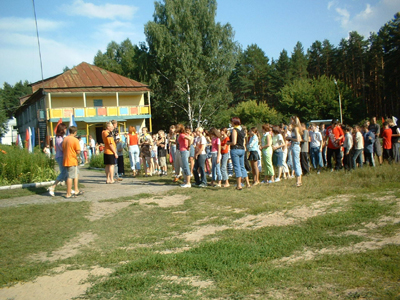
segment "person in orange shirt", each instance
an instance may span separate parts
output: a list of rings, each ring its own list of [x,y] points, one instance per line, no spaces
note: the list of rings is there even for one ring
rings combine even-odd
[[[66,182],[67,184],[67,193],[65,198],[71,198],[84,193],[83,191],[79,191],[78,186],[78,176],[79,172],[78,167],[78,157],[80,154],[80,146],[79,141],[76,137],[77,133],[77,127],[71,126],[69,129],[70,134],[64,138],[62,145],[64,157],[63,155],[63,164],[66,169],[68,174]],[[75,194],[71,194],[72,186],[72,181],[74,181]]]
[[[113,132],[114,127],[112,123],[111,122],[107,122],[105,127],[107,128],[102,132],[102,136],[104,145],[104,159],[106,178],[106,183],[108,184],[117,183],[118,181],[114,179],[114,173],[116,161],[118,157],[116,146],[112,132]]]

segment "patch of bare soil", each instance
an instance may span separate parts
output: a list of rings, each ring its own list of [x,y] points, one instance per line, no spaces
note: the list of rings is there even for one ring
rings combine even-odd
[[[378,228],[384,226],[388,224],[395,224],[400,222],[400,218],[386,216],[378,220],[377,223],[373,223],[363,224],[367,229],[362,229],[355,231],[348,231],[343,234],[348,235],[352,235],[361,236],[369,239],[369,241],[365,241],[351,245],[346,247],[336,248],[337,247],[318,249],[305,249],[301,252],[298,252],[289,257],[285,257],[276,261],[277,264],[285,263],[289,264],[304,260],[311,260],[320,255],[325,255],[349,253],[358,253],[365,252],[371,250],[375,250],[380,249],[389,244],[396,245],[400,245],[400,231],[396,231],[395,235],[389,237],[385,237],[375,234],[375,235],[368,232],[368,230]]]
[[[201,241],[206,236],[214,234],[218,231],[222,231],[231,228],[228,226],[213,226],[207,225],[209,226],[204,226],[197,229],[196,231],[185,233],[183,235],[179,236],[187,241],[196,242],[197,242]]]
[[[59,268],[51,271],[58,273],[60,271],[62,273],[51,276],[47,275],[36,278],[34,281],[25,283],[19,283],[14,286],[0,289],[0,298],[10,300],[68,300],[81,295],[85,293],[88,288],[90,288],[91,284],[87,282],[89,276],[108,276],[113,271],[110,269],[95,267],[89,270],[70,270],[66,271]]]
[[[131,205],[134,201],[132,200],[133,201],[120,202],[114,203],[116,202],[92,202],[91,206],[90,215],[86,216],[87,219],[91,221],[95,221],[105,217],[111,215],[115,214],[118,211]]]
[[[48,254],[49,253],[43,252],[39,253],[32,256],[31,259],[36,260],[43,262],[48,261],[52,262],[54,261],[61,260],[72,257],[78,254],[81,248],[90,244],[96,237],[96,235],[90,232],[83,232],[78,237],[74,238],[66,244],[61,248]]]
[[[191,198],[185,195],[174,195],[170,196],[164,196],[162,197],[158,196],[150,198],[140,199],[138,203],[143,204],[155,203],[159,206],[164,208],[167,207],[179,206],[184,204],[185,200],[189,200],[187,199]]]
[[[180,283],[184,283],[190,285],[194,287],[203,288],[207,288],[213,285],[213,281],[209,280],[203,281],[205,280],[200,280],[198,276],[188,277],[168,276],[161,276],[162,279],[167,281],[180,284]]]
[[[137,201],[133,200],[129,200],[121,202],[100,202],[96,201],[92,202],[90,215],[85,217],[91,221],[95,221],[100,219],[114,214],[120,210],[125,208]],[[139,204],[145,205],[150,203],[154,204],[154,203],[163,208],[167,207],[178,206],[183,205],[185,200],[189,199],[190,197],[183,195],[175,195],[171,196],[157,196],[150,198],[139,199]]]

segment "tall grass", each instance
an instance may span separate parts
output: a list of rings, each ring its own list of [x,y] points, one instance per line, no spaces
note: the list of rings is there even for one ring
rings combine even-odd
[[[56,173],[54,169],[55,162],[53,159],[49,159],[39,148],[35,148],[33,153],[29,153],[26,149],[21,149],[15,146],[11,146],[1,145],[0,160],[0,185],[21,184],[54,180],[56,177]]]

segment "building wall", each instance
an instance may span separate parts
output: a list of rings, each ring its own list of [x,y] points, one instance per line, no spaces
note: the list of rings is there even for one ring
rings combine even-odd
[[[140,95],[123,95],[119,94],[119,102],[120,106],[137,106],[144,105],[144,94]]]
[[[26,129],[29,127],[35,127],[35,145],[38,145],[40,140],[44,141],[43,140],[43,135],[45,135],[45,126],[43,133],[41,129],[40,133],[42,137],[40,138],[37,133],[37,129],[39,128],[38,114],[38,110],[45,110],[45,96],[43,96],[35,102],[23,106],[19,108],[15,116],[17,120],[17,128],[22,140],[25,140],[26,134]]]
[[[66,107],[83,108],[84,106],[84,101],[83,96],[72,96],[66,97],[51,93],[51,108],[68,108]],[[103,104],[103,107],[117,106],[117,100],[116,95],[102,95],[100,94],[95,96],[89,95],[86,96],[86,107],[94,107],[94,100],[102,100]],[[119,94],[119,106],[137,106],[144,105],[144,94],[136,95],[127,95]],[[46,103],[47,107],[50,107],[50,98],[47,94]]]
[[[51,108],[60,108],[73,107],[75,108],[84,107],[84,102],[83,97],[72,97],[74,96],[68,97],[62,97],[58,96],[55,94],[51,94]],[[47,99],[47,107],[50,107],[49,98],[48,96]]]
[[[3,137],[0,137],[0,143],[4,145],[11,145],[16,143],[18,132],[16,128],[15,130],[17,124],[16,120],[14,117],[8,121],[6,127],[6,131]]]

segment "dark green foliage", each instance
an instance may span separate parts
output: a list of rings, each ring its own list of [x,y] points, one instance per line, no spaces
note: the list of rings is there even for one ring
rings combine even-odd
[[[155,129],[165,129],[170,125],[178,122],[203,124],[208,126],[227,123],[238,103],[254,100],[259,104],[264,102],[284,116],[292,114],[298,115],[304,120],[323,118],[339,117],[338,95],[330,81],[337,80],[342,99],[344,122],[354,124],[372,116],[383,117],[400,114],[399,69],[400,13],[382,27],[378,34],[372,33],[367,40],[356,32],[352,32],[335,47],[327,40],[315,41],[305,53],[302,43],[298,42],[290,55],[284,48],[278,59],[269,61],[268,56],[255,43],[249,46],[237,56],[238,48],[233,41],[233,28],[228,24],[223,25],[215,22],[216,1],[208,0],[166,0],[155,3],[154,21],[146,23],[145,30],[148,47],[143,43],[133,47],[128,39],[119,45],[114,42],[109,43],[106,53],[99,52],[95,58],[95,64],[101,67],[149,84],[152,91],[152,113]],[[283,94],[297,95],[297,100],[291,102]]]
[[[154,21],[145,24],[145,32],[151,58],[154,65],[154,72],[151,77],[151,86],[156,88],[155,101],[163,104],[165,108],[178,111],[178,120],[185,121],[192,127],[208,123],[215,115],[218,110],[226,107],[229,102],[228,78],[235,63],[237,47],[233,40],[233,30],[230,24],[220,24],[215,21],[216,9],[216,1],[210,0],[167,0],[155,3]]]
[[[247,49],[241,54],[238,62],[232,72],[230,79],[230,84],[231,90],[234,94],[234,99],[232,103],[234,105],[247,100],[256,100],[258,104],[263,103],[269,103],[270,94],[269,87],[271,81],[270,76],[270,65],[268,64],[269,60],[261,48],[254,44],[247,47]]]
[[[23,82],[19,81],[13,86],[4,81],[3,88],[0,88],[0,136],[4,134],[5,124],[8,120],[8,119],[12,117],[19,106],[20,102],[19,98],[25,95],[32,93],[32,89],[28,85],[28,81]]]

